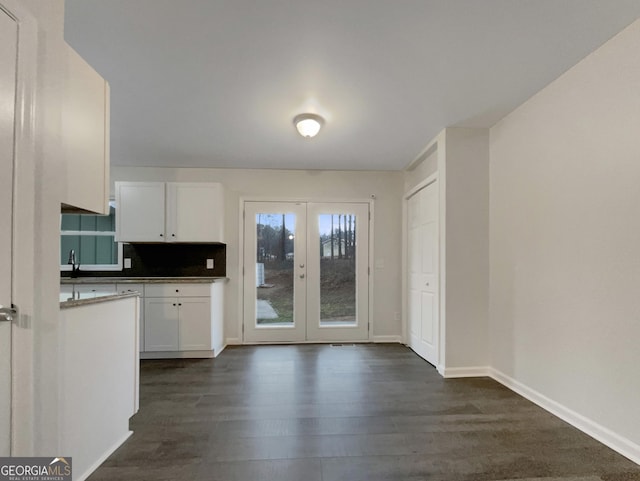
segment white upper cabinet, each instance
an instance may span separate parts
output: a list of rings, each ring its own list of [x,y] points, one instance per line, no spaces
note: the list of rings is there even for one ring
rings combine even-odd
[[[165,183],[149,182],[116,182],[116,240],[127,242],[165,242]]]
[[[222,188],[220,184],[213,183],[167,183],[167,215],[166,227],[170,237],[168,241],[185,242],[201,242],[216,241],[223,242]]]
[[[62,128],[63,151],[67,174],[62,202],[64,212],[88,212],[109,215],[109,148],[110,96],[108,83],[67,44],[66,67],[66,78],[63,101]]]
[[[223,197],[222,186],[217,183],[168,183],[146,182],[116,182],[117,213],[116,218],[116,236],[118,241],[127,242],[224,242],[223,231]]]

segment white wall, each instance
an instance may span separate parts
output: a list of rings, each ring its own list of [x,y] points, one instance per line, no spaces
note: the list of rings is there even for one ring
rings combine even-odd
[[[372,270],[374,289],[373,293],[372,334],[373,340],[399,341],[401,333],[400,321],[395,316],[401,312],[401,224],[402,172],[298,171],[282,170],[214,169],[192,168],[157,168],[112,166],[111,181],[148,181],[221,182],[225,187],[225,234],[227,242],[227,276],[231,279],[226,286],[225,327],[225,337],[232,342],[240,341],[239,325],[241,314],[241,276],[239,270],[239,257],[241,253],[239,242],[240,198],[320,200],[368,200],[374,194],[374,229],[373,236],[375,260]]]
[[[640,20],[636,22],[548,86],[491,129],[490,199],[491,311],[491,360],[493,367],[521,385],[586,418],[585,424],[610,436],[619,446],[631,441],[630,453],[640,460],[640,374],[640,166]]]
[[[446,323],[445,376],[458,369],[482,368],[488,366],[489,278],[489,130],[483,129],[447,128],[445,133],[446,225]]]
[[[426,154],[410,164],[404,174],[404,185],[405,193],[410,191],[434,173],[438,174],[440,194],[440,305],[441,347],[439,369],[447,377],[477,375],[480,369],[485,371],[489,363],[488,340],[489,296],[489,129],[469,128],[446,128],[427,145]]]

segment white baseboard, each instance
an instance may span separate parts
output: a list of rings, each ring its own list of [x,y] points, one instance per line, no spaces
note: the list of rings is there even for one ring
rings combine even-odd
[[[478,377],[482,377],[489,376],[490,368],[487,366],[472,366],[468,367],[445,368],[439,367],[438,370],[444,378],[455,378]]]
[[[590,419],[568,408],[501,372],[490,367],[489,372],[489,376],[495,380],[580,430],[602,443],[626,457],[637,464],[640,464],[640,445],[637,444]]]
[[[371,342],[376,343],[402,343],[401,335],[381,335],[379,336],[372,336]],[[226,345],[243,345],[242,341],[238,338],[226,338]],[[247,344],[265,344],[263,343],[244,343]],[[309,343],[316,343],[316,341],[312,341]],[[327,341],[327,343],[333,342],[335,341]],[[302,342],[303,345],[306,342]],[[361,341],[355,341],[358,342],[363,342]],[[299,341],[295,343],[300,343]]]
[[[140,354],[140,360],[149,359],[193,359],[214,358],[214,350],[199,350],[197,351],[164,351],[142,352]]]
[[[381,335],[379,336],[372,336],[371,341],[375,343],[401,343],[401,336],[397,335]]]
[[[78,475],[74,472],[73,475],[73,479],[79,481],[83,481],[87,479],[100,465],[106,461],[108,457],[126,441],[133,433],[133,431],[128,431],[124,436],[115,443],[107,450],[82,474]]]

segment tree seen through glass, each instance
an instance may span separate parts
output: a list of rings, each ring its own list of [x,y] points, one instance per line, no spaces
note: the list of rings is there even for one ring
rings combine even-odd
[[[295,215],[279,213],[256,213],[257,305],[257,325],[291,325],[293,321],[294,283],[294,251]],[[356,320],[356,215],[348,214],[322,214],[318,217],[320,268],[320,315],[321,325],[354,324]]]

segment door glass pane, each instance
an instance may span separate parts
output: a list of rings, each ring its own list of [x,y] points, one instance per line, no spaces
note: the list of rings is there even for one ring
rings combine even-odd
[[[256,326],[293,326],[294,288],[294,249],[295,215],[283,213],[258,213],[256,217],[257,239],[256,264]]]
[[[345,214],[319,214],[320,252],[320,326],[356,325],[356,215],[347,213]]]

